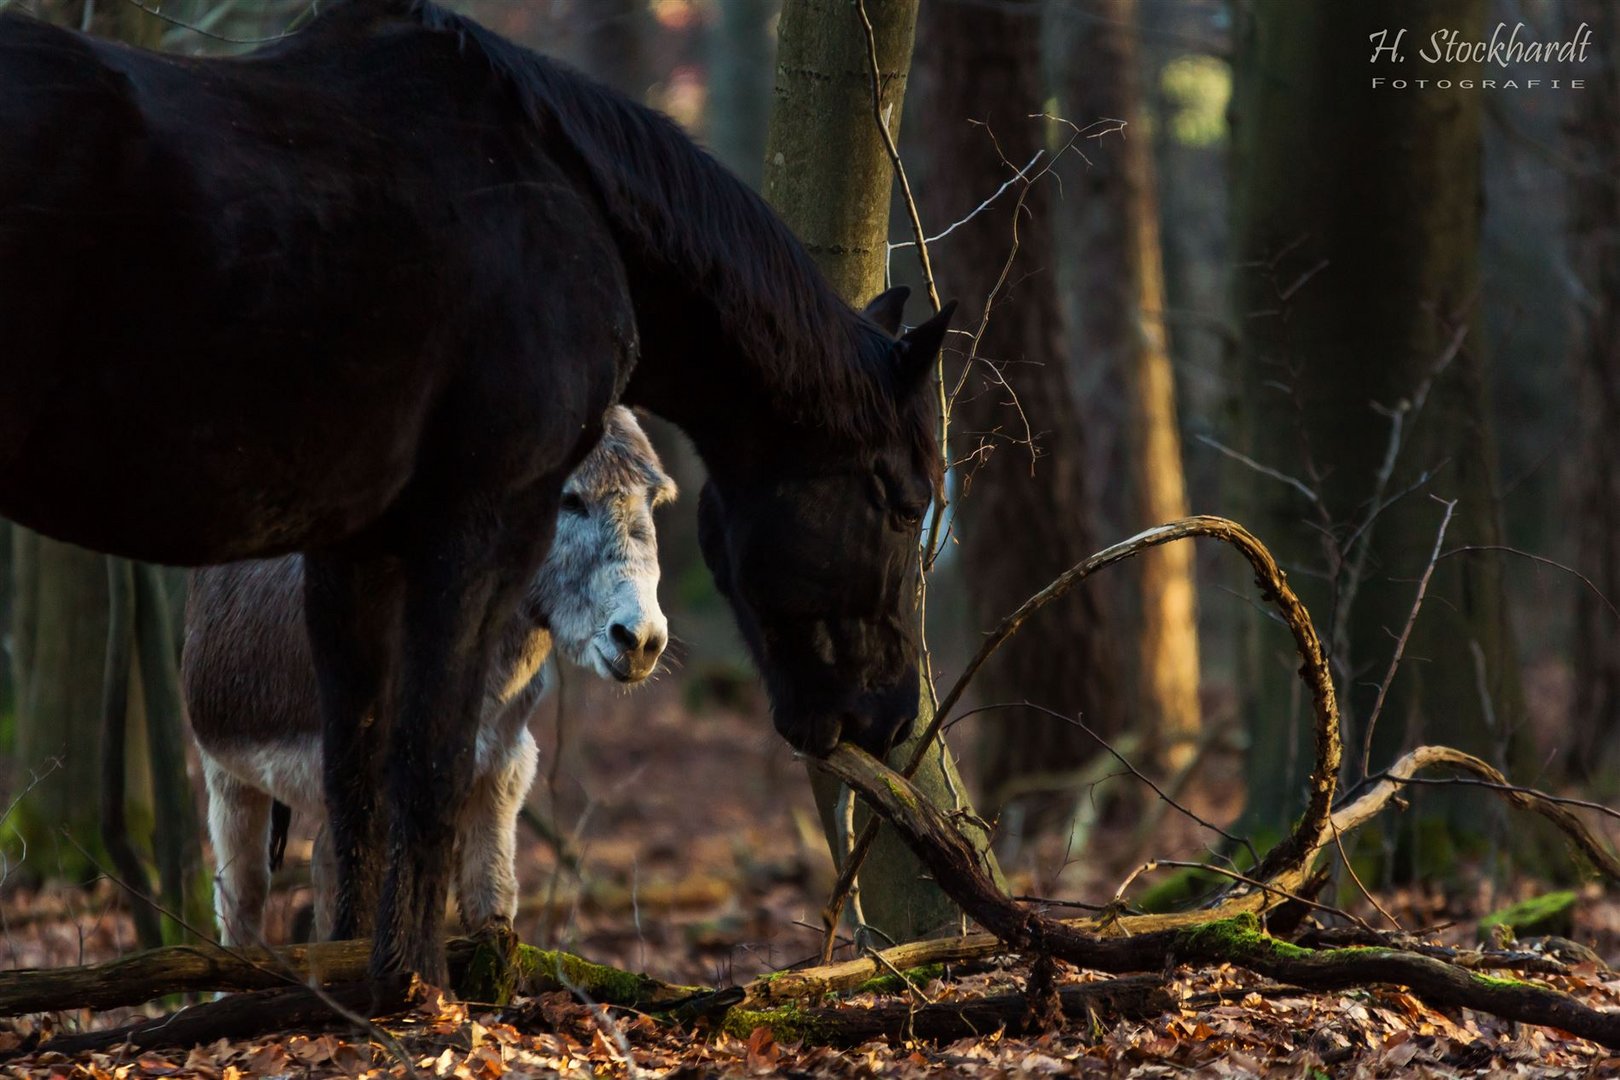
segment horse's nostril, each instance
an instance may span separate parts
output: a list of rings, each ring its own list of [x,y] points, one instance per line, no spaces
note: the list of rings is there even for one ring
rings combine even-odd
[[[655,657],[661,655],[667,644],[667,637],[665,633],[660,631],[654,631],[643,644],[644,651],[650,656]]]
[[[641,645],[640,639],[627,627],[623,624],[615,623],[609,629],[609,635],[615,644],[625,651],[630,652],[638,650]]]

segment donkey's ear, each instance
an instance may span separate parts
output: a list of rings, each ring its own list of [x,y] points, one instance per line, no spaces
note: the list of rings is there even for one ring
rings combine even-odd
[[[936,315],[906,333],[895,343],[893,350],[898,371],[897,385],[903,389],[920,386],[931,372],[957,306],[957,301],[953,300],[946,303]]]
[[[889,289],[872,299],[864,309],[863,314],[891,337],[898,335],[901,327],[904,307],[911,291],[908,286],[901,285]]]

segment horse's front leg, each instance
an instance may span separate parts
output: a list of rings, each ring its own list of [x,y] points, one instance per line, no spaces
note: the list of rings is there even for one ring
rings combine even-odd
[[[386,785],[389,820],[388,861],[372,958],[373,976],[412,970],[437,986],[447,985],[443,941],[444,913],[451,878],[456,827],[472,784],[476,739],[491,648],[516,603],[520,590],[548,551],[561,485],[561,479],[494,512],[459,514],[459,529],[443,530],[452,519],[444,516],[435,539],[421,538],[407,563],[405,620],[397,712],[388,747]]]
[[[323,787],[328,814],[327,829],[336,867],[330,900],[331,936],[337,940],[369,936],[374,923],[383,856],[382,761],[389,711],[382,692],[389,684],[398,639],[402,590],[397,572],[381,565],[369,567],[343,555],[321,554],[305,558],[305,614],[321,701]]]

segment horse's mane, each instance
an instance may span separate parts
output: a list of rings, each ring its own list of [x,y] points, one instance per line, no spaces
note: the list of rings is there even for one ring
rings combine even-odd
[[[366,7],[417,20],[429,30],[456,34],[463,49],[476,51],[514,92],[522,109],[542,132],[559,132],[587,173],[621,245],[688,282],[716,307],[723,329],[788,414],[815,425],[866,439],[912,425],[896,413],[889,338],[836,294],[798,240],[759,196],[689,138],[670,118],[428,0],[360,0]]]

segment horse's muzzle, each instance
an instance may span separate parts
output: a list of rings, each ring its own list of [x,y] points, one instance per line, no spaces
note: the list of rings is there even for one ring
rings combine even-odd
[[[863,692],[847,708],[797,716],[777,713],[774,718],[778,732],[796,749],[816,757],[825,757],[843,740],[882,758],[895,746],[905,741],[911,734],[917,715],[920,685],[914,676],[903,685],[888,690]]]

